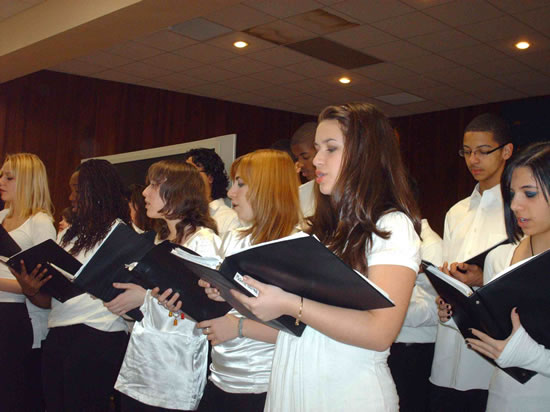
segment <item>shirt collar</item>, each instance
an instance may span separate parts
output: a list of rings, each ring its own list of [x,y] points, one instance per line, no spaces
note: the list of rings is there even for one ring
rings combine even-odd
[[[500,184],[498,184],[491,188],[485,190],[482,195],[479,190],[479,182],[475,187],[471,195],[469,209],[471,210],[478,207],[482,203],[488,206],[495,204],[497,205],[501,203],[502,199]]]

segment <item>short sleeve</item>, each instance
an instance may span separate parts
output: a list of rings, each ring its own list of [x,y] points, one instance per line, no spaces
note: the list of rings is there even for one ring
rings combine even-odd
[[[367,252],[367,260],[368,266],[381,265],[397,265],[407,267],[417,272],[420,264],[420,239],[414,228],[412,221],[403,212],[392,212],[381,217],[377,223],[378,228],[391,233],[389,239],[384,239],[374,235],[372,247],[369,254]]]
[[[48,239],[56,240],[56,231],[51,217],[43,212],[39,212],[32,217],[31,224],[31,232],[30,234],[32,239],[33,245],[37,245]]]

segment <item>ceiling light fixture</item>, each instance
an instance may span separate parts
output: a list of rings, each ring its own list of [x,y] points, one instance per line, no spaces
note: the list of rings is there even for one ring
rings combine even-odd
[[[248,46],[248,43],[244,41],[237,41],[233,43],[234,47],[239,48],[244,48]]]
[[[343,84],[347,84],[351,83],[351,79],[347,77],[342,77],[338,79],[339,82]]]
[[[516,42],[515,47],[521,50],[524,50],[530,47],[530,43],[529,43],[525,41],[521,41],[517,43]]]

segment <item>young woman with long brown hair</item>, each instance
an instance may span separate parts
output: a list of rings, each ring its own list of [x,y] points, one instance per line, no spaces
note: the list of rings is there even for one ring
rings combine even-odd
[[[339,106],[328,106],[320,115],[315,140],[317,152],[315,158],[317,190],[316,211],[311,220],[311,231],[330,249],[352,267],[362,273],[387,292],[395,304],[393,308],[365,311],[340,308],[309,300],[247,277],[247,283],[259,290],[259,297],[247,297],[235,291],[235,295],[262,320],[274,319],[284,314],[293,316],[309,325],[300,338],[282,332],[278,334],[266,406],[266,411],[398,411],[398,400],[394,384],[386,362],[390,346],[399,332],[405,316],[419,263],[419,220],[400,154],[397,140],[387,118],[371,104],[352,103]]]

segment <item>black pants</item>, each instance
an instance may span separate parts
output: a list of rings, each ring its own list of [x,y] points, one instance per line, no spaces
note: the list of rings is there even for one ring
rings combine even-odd
[[[256,394],[239,394],[226,392],[220,389],[209,380],[205,388],[203,396],[199,405],[198,411],[202,412],[263,412],[266,399],[266,393]]]
[[[26,365],[27,381],[27,386],[34,389],[28,398],[29,411],[36,412],[42,412],[46,410],[43,396],[42,385],[42,351],[40,347],[35,349],[32,349],[27,359]]]
[[[434,343],[415,343],[411,344],[401,343],[394,343],[391,347],[390,354],[388,358],[388,365],[391,371],[396,387],[399,398],[400,411],[405,412],[424,412],[428,410],[429,398],[429,379],[434,351]]]
[[[8,412],[26,412],[30,410],[28,400],[33,391],[40,391],[40,388],[30,388],[28,384],[26,363],[31,353],[33,340],[32,326],[25,303],[7,303],[1,302],[0,308],[0,410]]]
[[[486,409],[488,394],[488,390],[474,390],[462,391],[438,386],[431,384],[430,393],[430,412],[484,412]]]
[[[114,391],[113,387],[117,377],[127,345],[127,336],[125,332],[105,332],[80,324],[71,326],[52,328],[43,344],[43,383],[45,400],[48,412],[99,411],[103,412],[109,410],[109,400]]]

